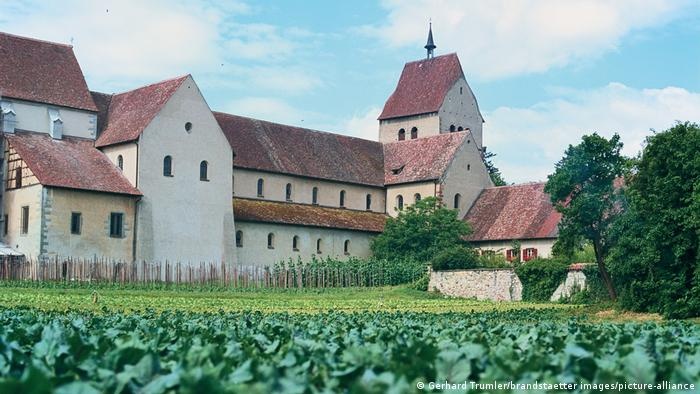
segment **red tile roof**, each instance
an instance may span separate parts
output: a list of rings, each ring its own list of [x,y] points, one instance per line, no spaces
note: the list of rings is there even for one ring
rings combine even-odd
[[[235,154],[234,163],[235,167],[266,171],[373,186],[382,186],[384,181],[382,147],[378,142],[280,124],[229,114],[213,112],[228,140]]]
[[[71,46],[11,35],[6,33],[0,33],[0,96],[91,111],[97,110],[88,90],[83,74]]]
[[[470,223],[474,232],[468,239],[475,241],[533,239],[542,238],[556,238],[558,234],[558,224],[561,218],[561,214],[557,212],[551,203],[549,195],[544,192],[545,183],[531,183],[526,184],[488,188],[483,190],[465,217],[466,221]]]
[[[452,53],[427,59],[406,63],[403,70],[396,88],[385,104],[383,111],[379,116],[379,120],[436,112],[441,107],[447,93],[459,78],[464,77],[461,65],[456,54]]]
[[[384,181],[386,185],[433,180],[439,179],[447,169],[458,149],[466,139],[470,138],[470,134],[466,132],[458,132],[404,141],[388,143],[383,145],[384,157]]]
[[[10,146],[14,148],[42,185],[103,192],[133,195],[141,195],[140,191],[131,185],[118,168],[114,166],[104,154],[93,146],[93,141],[85,139],[64,136],[63,139],[57,140],[44,133],[22,132],[12,134],[6,133],[5,136]]]
[[[99,111],[102,122],[98,118],[98,127],[101,131],[96,142],[96,147],[103,147],[137,140],[143,131],[163,107],[174,93],[190,75],[187,75],[145,86],[131,91],[113,95],[108,99],[105,94],[96,92],[92,93],[100,107]]]
[[[352,230],[378,233],[383,231],[387,216],[381,213],[315,206],[311,205],[236,198],[233,198],[234,215],[237,221],[245,221],[273,223]]]

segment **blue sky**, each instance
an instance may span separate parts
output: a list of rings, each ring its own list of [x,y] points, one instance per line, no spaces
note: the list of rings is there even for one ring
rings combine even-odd
[[[378,112],[394,88],[404,63],[423,57],[428,19],[432,18],[438,55],[456,51],[486,120],[484,131],[485,144],[498,155],[495,160],[509,182],[544,180],[569,143],[576,143],[583,133],[621,134],[629,155],[638,152],[651,129],[663,130],[678,120],[700,121],[700,4],[692,1],[528,1],[524,0],[482,1],[367,1],[345,2],[311,1],[237,1],[225,2],[169,1],[0,1],[0,31],[73,44],[91,89],[115,93],[182,74],[192,73],[212,109],[376,140]]]

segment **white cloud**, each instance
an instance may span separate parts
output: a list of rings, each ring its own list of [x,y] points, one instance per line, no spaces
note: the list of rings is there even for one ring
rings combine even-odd
[[[568,145],[578,143],[582,135],[596,132],[607,137],[615,133],[620,134],[625,145],[624,154],[634,155],[642,149],[645,138],[651,134],[650,129],[661,131],[670,127],[677,121],[700,121],[700,93],[674,87],[658,89],[635,89],[619,83],[611,83],[603,87],[589,91],[561,90],[566,93],[556,100],[545,101],[526,108],[501,107],[485,114],[486,122],[484,131],[485,145],[496,154],[495,163],[502,171],[508,182],[519,182],[545,180],[547,175],[553,171],[554,163],[560,159]]]
[[[365,26],[361,29],[368,34],[379,35],[391,46],[414,46],[425,41],[428,17],[432,17],[434,24],[434,36],[439,51],[459,52],[466,72],[484,79],[491,79],[526,73],[542,72],[551,68],[589,59],[615,49],[623,37],[634,31],[663,24],[680,15],[687,1],[649,0],[620,0],[616,1],[598,0],[576,1],[544,0],[495,0],[482,2],[455,0],[430,0],[412,1],[386,0],[383,4],[389,13],[385,22],[377,26]]]
[[[352,117],[341,124],[339,128],[343,134],[351,136],[375,141],[378,140],[378,133],[379,123],[377,119],[382,109],[376,107],[372,107],[363,113],[356,114]]]
[[[286,101],[275,98],[265,97],[247,97],[233,101],[226,107],[225,112],[284,124],[297,125],[303,127],[309,117],[314,118],[317,114],[310,112],[306,112],[289,105]]]

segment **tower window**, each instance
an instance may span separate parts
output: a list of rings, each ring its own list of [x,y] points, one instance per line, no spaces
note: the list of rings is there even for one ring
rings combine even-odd
[[[236,231],[236,238],[235,236],[236,247],[242,247],[243,245],[243,233],[241,230],[237,230],[239,231]]]
[[[189,133],[191,133],[192,129],[192,123],[190,122],[186,122],[184,127],[186,132]]]
[[[81,234],[81,226],[82,216],[80,212],[72,212],[71,215],[71,223],[70,227],[71,231],[71,234],[77,235]]]
[[[453,207],[455,209],[459,209],[460,204],[461,200],[461,196],[458,192],[456,195],[455,193]]]
[[[406,136],[406,132],[405,129],[401,128],[398,133],[398,140],[401,141],[405,140]]]
[[[350,244],[350,240],[345,240],[344,243],[344,253],[345,255],[349,255],[350,254],[349,250]]]
[[[267,237],[267,245],[268,249],[274,249],[274,235],[273,233],[269,233]]]
[[[457,129],[457,131],[463,131],[464,130],[462,126],[459,126]]]
[[[451,132],[455,132],[456,128],[455,130],[455,125],[450,125],[449,130]]]
[[[292,185],[293,184],[290,183],[286,184],[285,193],[285,197],[286,201],[292,201]]]
[[[257,196],[260,197],[264,197],[264,181],[261,177],[257,182]]]
[[[200,164],[200,181],[208,181],[208,162],[206,161],[202,161]]]
[[[167,177],[171,177],[173,176],[172,167],[172,157],[168,155],[164,157],[163,162],[163,175]]]
[[[464,94],[463,93],[463,87],[460,87],[460,95]]]
[[[467,166],[467,171],[470,171],[471,167],[469,163]]]
[[[399,210],[403,210],[404,203],[403,198],[403,196],[399,194],[396,198],[396,206],[398,209]]]
[[[299,251],[299,237],[295,235],[292,240],[292,247],[293,251]]]
[[[414,139],[418,138],[418,131],[417,127],[413,127],[411,130],[411,139]]]
[[[345,190],[341,190],[340,192],[339,199],[339,206],[341,207],[345,207],[345,202],[346,192]]]
[[[371,210],[372,198],[371,194],[367,194],[366,197],[366,210]]]
[[[117,165],[120,170],[123,170],[123,157],[122,155],[118,155],[117,160]]]
[[[318,203],[318,187],[314,187],[312,190],[312,204],[317,205]]]

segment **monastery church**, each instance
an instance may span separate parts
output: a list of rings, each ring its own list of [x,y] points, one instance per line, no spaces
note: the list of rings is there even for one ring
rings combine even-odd
[[[483,251],[514,257],[513,242],[520,241],[523,260],[550,255],[560,218],[539,183],[494,187],[484,164],[483,118],[475,96],[466,80],[457,53],[434,56],[435,44],[430,30],[424,59],[406,63],[393,93],[388,98],[379,119],[377,142],[212,111],[190,74],[120,93],[112,94],[90,91],[71,46],[0,33],[0,126],[3,136],[1,224],[3,242],[0,253],[39,258],[53,257],[104,258],[125,261],[229,262],[244,265],[267,265],[291,258],[369,256],[371,238],[382,232],[387,218],[424,197],[435,196],[473,226],[472,242]]]

